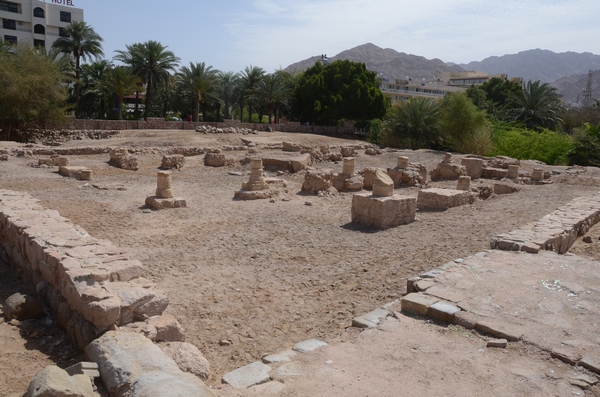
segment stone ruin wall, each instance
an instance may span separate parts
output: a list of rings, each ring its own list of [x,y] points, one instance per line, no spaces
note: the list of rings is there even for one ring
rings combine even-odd
[[[39,205],[38,200],[26,193],[0,190],[0,259],[13,267],[24,282],[34,285],[38,293],[44,297],[56,316],[60,326],[66,329],[70,339],[81,349],[109,329],[162,314],[168,304],[167,296],[154,288],[152,281],[142,278],[142,264],[130,256],[127,251],[115,246],[110,241],[93,238],[82,228],[70,222],[56,211],[45,209]]]

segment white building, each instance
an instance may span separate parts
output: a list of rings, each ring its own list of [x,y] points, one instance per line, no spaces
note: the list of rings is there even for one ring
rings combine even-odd
[[[0,38],[6,42],[19,43],[27,41],[37,46],[42,46],[49,50],[56,39],[66,35],[63,29],[73,22],[83,22],[83,9],[75,8],[72,0],[49,0],[45,1],[39,0],[0,0],[0,18],[2,23],[0,27]]]

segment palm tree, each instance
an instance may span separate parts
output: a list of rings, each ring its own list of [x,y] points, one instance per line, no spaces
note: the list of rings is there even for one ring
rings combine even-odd
[[[209,98],[217,99],[216,91],[217,89],[219,70],[212,69],[212,66],[206,66],[204,62],[194,64],[190,62],[190,67],[182,67],[176,77],[178,83],[183,90],[191,94],[194,100],[194,108],[193,121],[197,122],[199,117],[200,107],[201,103]],[[205,120],[205,115],[203,111],[203,120]]]
[[[103,39],[96,33],[92,27],[85,22],[73,22],[65,28],[66,37],[60,37],[53,43],[53,47],[63,52],[72,54],[75,60],[75,95],[76,99],[75,112],[75,116],[79,117],[80,83],[81,61],[93,57],[103,56],[102,43]]]
[[[270,74],[263,77],[255,86],[248,97],[249,99],[258,101],[266,107],[268,115],[268,122],[271,124],[273,112],[277,105],[285,103],[290,98],[291,90],[286,85],[282,78],[281,78],[276,74]]]
[[[384,126],[384,133],[388,138],[392,142],[400,143],[401,146],[412,149],[418,149],[430,147],[440,142],[441,139],[439,134],[438,121],[440,113],[438,103],[433,100],[425,98],[411,98],[404,102],[400,102],[391,109],[391,114]]]
[[[83,84],[82,89],[81,107],[85,115],[86,105],[87,104],[87,111],[89,111],[91,107],[94,111],[98,111],[98,101],[99,103],[99,110],[98,114],[100,118],[104,118],[106,113],[106,97],[111,94],[105,90],[102,84],[106,75],[112,67],[110,61],[105,59],[89,64],[82,65],[81,79]]]
[[[132,73],[129,69],[123,66],[118,66],[109,70],[102,84],[103,88],[112,93],[117,97],[117,116],[118,120],[122,120],[122,113],[123,97],[132,94],[136,91],[140,78]]]
[[[132,72],[141,78],[146,87],[144,114],[144,119],[147,119],[151,107],[153,90],[160,84],[166,82],[169,78],[171,71],[174,71],[179,61],[172,51],[168,51],[160,42],[150,40],[143,43],[136,43],[132,45],[127,45],[125,51],[121,50],[115,51],[119,54],[114,57],[115,60],[122,62],[131,67]]]
[[[236,87],[239,85],[240,77],[238,73],[230,72],[220,72],[218,78],[218,86],[217,91],[219,96],[223,102],[225,109],[225,113],[224,118],[227,119],[231,118],[230,111],[231,111],[231,107],[236,101],[237,95],[236,91]]]
[[[547,83],[542,83],[538,80],[534,82],[529,80],[524,89],[520,92],[511,96],[511,100],[509,114],[513,120],[525,123],[526,127],[530,129],[546,128],[553,129],[562,121],[561,115],[563,106],[562,105],[561,96],[556,92],[556,88],[552,87]]]
[[[243,90],[242,96],[240,99],[240,121],[242,121],[243,115],[243,110],[246,97],[250,95],[251,92],[254,87],[262,78],[265,74],[265,71],[261,68],[250,65],[246,67],[244,71],[241,75],[241,79]],[[249,120],[251,123],[253,111],[253,103],[251,99],[250,99],[248,104]]]

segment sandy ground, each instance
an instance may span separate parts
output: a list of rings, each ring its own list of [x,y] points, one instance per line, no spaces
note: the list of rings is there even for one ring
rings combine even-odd
[[[187,199],[187,209],[147,211],[143,200],[156,189],[156,172],[162,156],[157,153],[138,155],[141,166],[139,171],[125,171],[107,165],[108,155],[71,156],[71,165],[84,165],[95,171],[93,184],[108,190],[95,188],[84,182],[62,177],[53,169],[30,167],[35,158],[14,158],[0,164],[0,188],[29,192],[49,208],[55,209],[96,237],[109,239],[119,246],[130,247],[145,266],[147,277],[155,280],[171,299],[169,309],[185,327],[188,341],[196,345],[210,361],[212,373],[208,383],[216,387],[224,373],[256,360],[265,354],[279,352],[302,340],[317,338],[330,342],[353,336],[347,329],[352,318],[398,298],[407,278],[456,258],[463,257],[488,248],[490,237],[540,218],[573,198],[598,193],[600,170],[591,167],[578,174],[567,173],[565,167],[545,167],[562,173],[552,177],[553,185],[525,186],[516,194],[497,196],[443,212],[419,212],[415,223],[379,232],[351,225],[350,218],[351,193],[323,197],[301,194],[303,175],[285,174],[289,193],[284,200],[235,201],[232,195],[248,177],[249,165],[218,168],[204,167],[203,156],[186,158],[186,166],[173,174],[175,196]],[[177,146],[215,147],[242,144],[240,135],[203,135],[188,131],[126,131],[111,140],[70,142],[63,147],[92,146],[127,146],[131,148]],[[29,362],[45,363],[56,356],[34,358],[37,353],[24,350],[11,357],[11,364],[1,364],[9,389],[15,391],[24,386],[38,369]],[[359,151],[356,170],[369,166],[394,167],[398,155],[408,155],[411,162],[423,162],[430,170],[444,154],[431,151],[386,152],[378,156],[369,156]],[[275,132],[243,137],[259,143],[288,141],[314,145],[341,145],[353,142],[336,138]],[[455,368],[454,376],[470,378],[471,364],[457,357],[446,364]],[[0,340],[18,336],[7,324],[0,324]],[[599,259],[597,245],[577,248]],[[341,164],[319,163],[314,167],[341,170]],[[437,363],[436,354],[420,364],[424,369]],[[416,196],[417,188],[398,189],[397,193]],[[229,158],[242,159],[246,152],[225,152]],[[453,187],[456,182],[439,182],[434,187]],[[526,161],[523,168],[531,170],[535,163]],[[221,346],[221,340],[231,340],[231,345]],[[244,176],[228,175],[231,171],[242,172]],[[492,185],[491,180],[474,183]]]

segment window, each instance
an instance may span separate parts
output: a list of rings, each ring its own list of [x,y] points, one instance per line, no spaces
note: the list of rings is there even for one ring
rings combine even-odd
[[[16,21],[14,20],[7,19],[3,19],[3,28],[6,29],[12,30],[16,30]]]
[[[71,13],[69,12],[61,11],[60,14],[60,21],[63,22],[71,23]]]
[[[34,26],[34,33],[37,34],[45,34],[45,27],[42,25],[38,24]]]
[[[59,27],[59,36],[62,37],[69,37],[69,34],[67,33],[65,28],[61,27]]]
[[[35,47],[40,47],[45,48],[45,40],[42,40],[34,39],[34,41],[33,43]]]
[[[34,17],[46,18],[45,17],[45,13],[43,9],[39,7],[38,7],[34,9],[33,12]]]
[[[19,13],[18,6],[17,4],[4,1],[0,1],[0,11],[5,11],[15,13]]]
[[[6,43],[17,44],[17,38],[16,36],[6,35],[4,36],[4,40]]]

